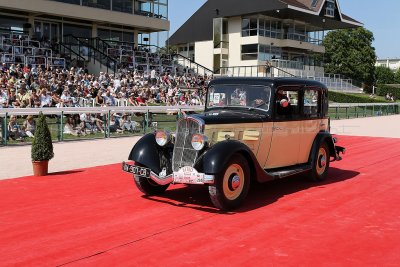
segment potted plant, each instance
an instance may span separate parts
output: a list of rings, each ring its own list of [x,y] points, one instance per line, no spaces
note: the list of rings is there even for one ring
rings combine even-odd
[[[31,155],[33,167],[34,176],[43,176],[48,174],[48,161],[54,157],[53,147],[50,130],[49,131],[48,125],[46,121],[46,118],[41,111],[36,124],[35,134],[31,149]]]

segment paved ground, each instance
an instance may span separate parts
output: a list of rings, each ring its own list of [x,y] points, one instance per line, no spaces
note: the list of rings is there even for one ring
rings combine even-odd
[[[328,177],[324,182],[312,183],[301,177],[278,180],[263,184],[252,183],[249,194],[241,208],[232,212],[220,212],[213,207],[208,194],[208,188],[204,186],[171,185],[165,193],[159,196],[144,196],[134,184],[132,176],[122,171],[119,164],[115,164],[51,174],[43,177],[29,177],[0,181],[0,266],[147,266],[172,266],[176,267],[209,266],[371,266],[398,267],[400,260],[400,182],[397,171],[400,167],[400,139],[387,138],[343,136],[340,141],[348,150],[344,160],[331,163]]]
[[[54,144],[55,150],[55,158],[50,161],[49,172],[56,172],[80,168],[91,167],[121,162],[126,159],[133,145],[138,140],[138,136],[129,138],[107,139],[58,143]],[[385,137],[400,138],[400,115],[388,116],[343,120],[332,120],[331,124],[332,132],[339,135],[356,136],[364,136]],[[30,146],[19,146],[17,147],[6,147],[0,148],[0,159],[1,164],[0,171],[0,179],[14,178],[24,176],[32,175],[32,171],[30,155]]]

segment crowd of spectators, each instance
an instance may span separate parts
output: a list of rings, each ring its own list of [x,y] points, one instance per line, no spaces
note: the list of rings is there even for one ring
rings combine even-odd
[[[110,74],[101,72],[97,75],[89,73],[86,69],[72,67],[68,70],[55,67],[41,68],[20,64],[7,66],[6,62],[1,64],[0,71],[0,108],[53,107],[92,106],[114,106],[118,105],[139,106],[152,104],[159,105],[199,105],[204,103],[205,88],[212,77],[188,74],[179,75],[173,75],[167,72],[159,74],[154,69],[148,74],[136,70],[130,71],[124,71],[114,74]]]

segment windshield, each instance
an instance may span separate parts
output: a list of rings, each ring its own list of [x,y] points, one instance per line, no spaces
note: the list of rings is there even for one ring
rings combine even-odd
[[[207,98],[206,109],[217,108],[225,108],[229,107],[238,108],[253,108],[262,110],[269,111],[270,107],[271,91],[271,87],[262,85],[248,85],[243,84],[239,85],[215,85],[209,88]]]

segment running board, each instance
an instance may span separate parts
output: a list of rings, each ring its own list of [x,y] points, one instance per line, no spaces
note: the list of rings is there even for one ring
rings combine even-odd
[[[279,179],[294,175],[309,171],[311,170],[311,166],[309,165],[297,165],[299,166],[294,166],[287,168],[282,169],[266,170],[266,173],[271,176],[275,179]]]

